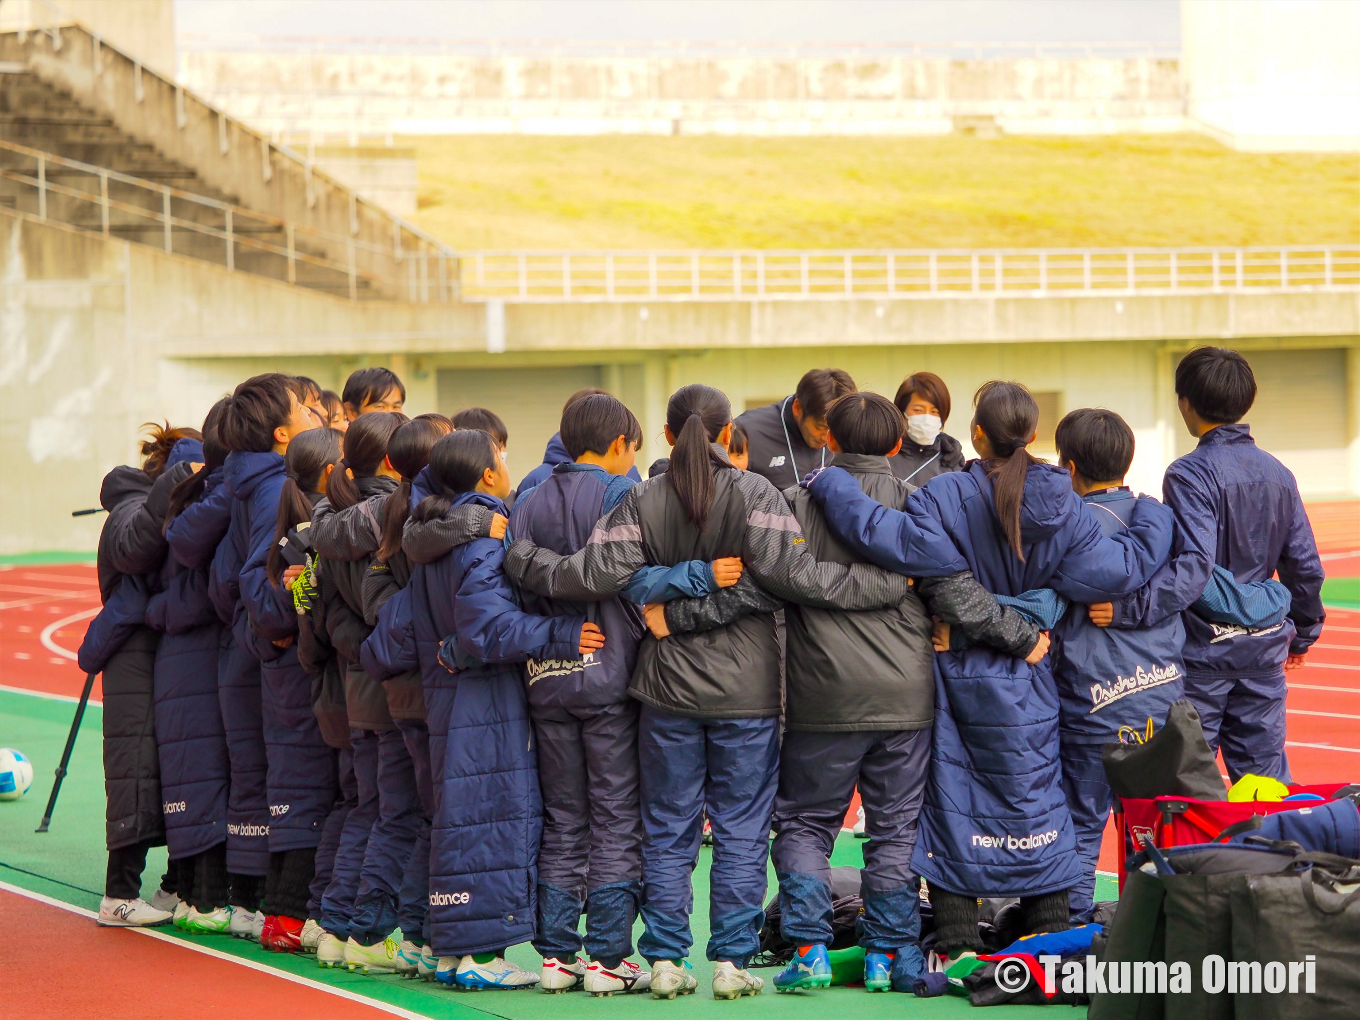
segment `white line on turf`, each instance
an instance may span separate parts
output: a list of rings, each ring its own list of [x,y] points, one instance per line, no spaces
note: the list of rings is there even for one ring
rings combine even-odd
[[[72,623],[97,616],[101,609],[97,607],[74,614],[53,622],[43,629],[40,635],[40,640],[43,646],[55,654],[71,660],[77,660],[77,653],[55,643],[53,635],[64,627]]]
[[[1286,741],[1286,747],[1294,747],[1316,749],[1328,751],[1347,752],[1360,754],[1360,748],[1356,748],[1340,746],[1322,743],[1317,743],[1290,741]]]
[[[311,979],[281,971],[264,964],[238,957],[148,928],[125,928],[124,930],[153,937],[161,941],[248,968],[262,973],[369,1006],[392,1015],[413,1020],[429,1020],[428,1016]],[[1,881],[0,889],[93,920],[98,916],[94,911],[71,904]]]
[[[1295,709],[1287,709],[1287,714],[1328,718],[1332,719],[1355,720],[1360,721],[1360,715],[1336,713]]]

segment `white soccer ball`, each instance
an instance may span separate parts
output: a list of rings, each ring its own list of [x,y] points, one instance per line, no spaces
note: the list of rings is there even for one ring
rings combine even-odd
[[[27,793],[33,783],[34,773],[31,761],[19,751],[9,748],[0,748],[0,801],[11,801],[20,799]]]

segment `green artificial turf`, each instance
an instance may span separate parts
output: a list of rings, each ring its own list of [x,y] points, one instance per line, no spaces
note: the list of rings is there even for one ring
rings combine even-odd
[[[656,1019],[658,1009],[692,1018],[725,1017],[738,1010],[743,1017],[822,1018],[838,1013],[848,1020],[886,1020],[907,1014],[925,1017],[961,1016],[971,1008],[965,999],[948,996],[925,1001],[897,994],[869,994],[858,988],[839,988],[793,996],[776,995],[769,986],[774,969],[758,970],[768,981],[765,994],[737,1005],[714,1002],[709,991],[711,967],[703,957],[708,921],[708,873],[712,851],[704,848],[695,873],[693,927],[697,941],[690,959],[700,983],[698,994],[668,1003],[655,1002],[645,995],[597,1000],[581,994],[550,996],[535,992],[454,993],[427,983],[391,977],[372,977],[318,968],[312,957],[270,954],[254,944],[221,936],[185,936],[166,927],[164,933],[429,1016],[465,1020],[486,1016],[531,1020],[578,1016]],[[105,863],[103,820],[104,797],[100,748],[101,708],[92,705],[87,711],[49,832],[36,833],[75,708],[70,702],[0,691],[0,746],[18,748],[35,762],[35,781],[28,795],[18,802],[0,802],[0,881],[92,910],[99,908]],[[833,853],[832,864],[863,866],[862,844],[843,833]],[[150,899],[166,863],[164,848],[151,852],[144,876],[143,896]],[[513,947],[507,955],[526,968],[536,969],[540,961],[529,945]],[[1097,898],[1114,897],[1114,880],[1099,877]],[[1046,1007],[1004,1007],[1011,1016]]]
[[[1323,582],[1322,595],[1324,605],[1347,609],[1360,609],[1360,578],[1328,578]]]

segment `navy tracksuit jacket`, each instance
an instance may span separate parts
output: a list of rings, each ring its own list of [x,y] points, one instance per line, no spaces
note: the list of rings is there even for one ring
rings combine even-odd
[[[546,446],[542,463],[531,470],[521,481],[515,493],[515,501],[548,478],[559,465],[575,463],[560,439],[560,433],[554,433]],[[635,483],[642,480],[635,466],[630,468],[626,476]]]
[[[1047,658],[1034,666],[983,646],[936,655],[935,744],[913,867],[934,886],[962,895],[1033,896],[1072,888],[1082,873],[1059,774],[1059,694]],[[1028,471],[1020,517],[1024,562],[1011,551],[996,518],[991,483],[981,462],[972,462],[965,471],[938,475],[910,497],[907,512],[888,510],[865,495],[853,477],[834,467],[821,472],[809,485],[835,535],[856,553],[884,567],[902,569],[919,558],[923,531],[917,517],[940,523],[979,583],[992,593],[1015,596],[1035,587],[1051,587],[1073,600],[1089,603],[1121,596],[1145,583],[1170,552],[1173,526],[1170,513],[1151,499],[1138,502],[1128,531],[1106,538],[1092,510],[1072,491],[1069,475],[1056,466],[1033,464]]]
[[[1280,462],[1256,446],[1247,423],[1218,426],[1202,436],[1196,449],[1172,463],[1165,475],[1162,495],[1176,515],[1177,539],[1172,558],[1145,589],[1116,604],[1116,625],[1154,623],[1187,609],[1202,595],[1215,565],[1224,567],[1242,582],[1264,581],[1276,573],[1293,598],[1286,621],[1257,630],[1208,621],[1189,613],[1185,618],[1186,695],[1196,706],[1211,747],[1220,747],[1232,781],[1249,772],[1288,781],[1289,771],[1284,749],[1286,687],[1282,668],[1288,654],[1304,654],[1319,637],[1325,615],[1320,596],[1323,571],[1311,529],[1294,478]]]

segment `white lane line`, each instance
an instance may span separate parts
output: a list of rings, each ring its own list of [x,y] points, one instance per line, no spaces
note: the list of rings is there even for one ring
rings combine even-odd
[[[1334,719],[1353,720],[1360,721],[1360,715],[1295,709],[1287,709],[1287,714],[1327,718]]]
[[[1286,747],[1293,747],[1317,749],[1328,751],[1347,752],[1360,754],[1360,748],[1347,747],[1321,743],[1314,743],[1290,741],[1286,741]]]
[[[1310,646],[1310,651],[1314,649],[1320,649],[1335,650],[1360,653],[1360,647],[1352,645],[1343,645],[1318,643]]]
[[[98,590],[92,589],[88,591],[68,592],[49,596],[33,597],[7,602],[0,602],[0,611],[28,606],[32,606],[50,602],[77,599],[98,598]]]
[[[1324,624],[1324,634],[1328,634],[1336,632],[1349,633],[1355,633],[1360,634],[1360,627],[1348,627],[1328,624]]]
[[[1334,669],[1352,671],[1360,671],[1360,666],[1355,665],[1335,664],[1329,663],[1309,662],[1305,661],[1304,666],[1313,668]]]
[[[1319,691],[1338,693],[1356,694],[1360,694],[1360,688],[1346,688],[1329,686],[1289,683],[1287,688],[1292,689]]]
[[[93,579],[89,577],[47,574],[32,572],[26,572],[19,575],[22,579],[31,580],[36,580],[88,586],[92,583]],[[90,567],[94,566],[92,561]]]
[[[101,610],[100,606],[74,614],[53,622],[43,629],[40,635],[40,640],[43,646],[54,654],[73,661],[77,659],[77,653],[55,643],[53,635],[68,624],[95,617]]]
[[[75,704],[79,702],[79,697],[45,692],[5,685],[0,685],[0,692],[12,694],[16,694]],[[87,705],[102,708],[102,701],[93,699],[87,701]]]
[[[1318,557],[1322,561],[1326,561],[1356,557],[1360,557],[1360,550],[1349,550],[1347,551],[1340,551],[1322,554]]]
[[[0,591],[26,595],[53,596],[53,595],[92,594],[97,593],[98,589],[86,584],[82,591],[77,592],[70,589],[39,588],[35,587],[0,583]]]
[[[251,969],[255,971],[368,1006],[380,1011],[409,1020],[430,1020],[428,1015],[415,1012],[311,979],[281,971],[255,961],[245,959],[186,940],[165,934],[153,928],[128,928],[122,929],[151,937],[170,944]],[[1,881],[1,890],[94,920],[98,915],[93,911]]]

